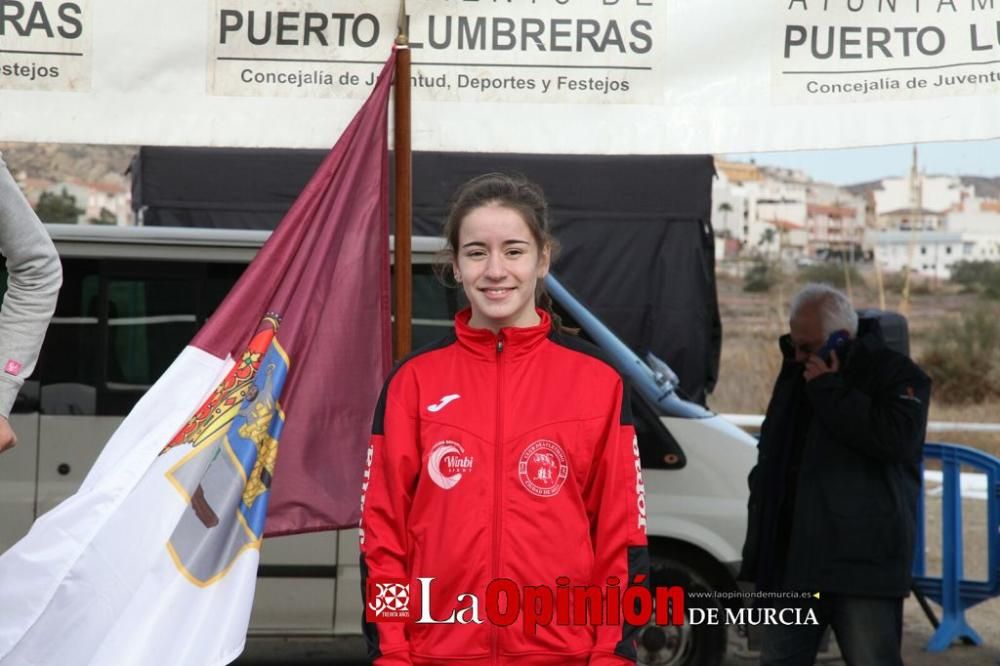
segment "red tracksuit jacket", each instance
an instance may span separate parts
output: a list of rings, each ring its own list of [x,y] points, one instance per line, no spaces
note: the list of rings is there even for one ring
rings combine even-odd
[[[571,335],[553,331],[548,314],[539,310],[542,321],[535,327],[502,329],[499,334],[469,327],[469,309],[456,316],[455,331],[438,343],[415,353],[398,365],[385,384],[376,411],[362,499],[361,540],[362,589],[369,615],[364,628],[375,665],[438,664],[454,660],[468,666],[516,663],[520,666],[620,665],[634,663],[636,627],[620,623],[538,626],[536,635],[527,635],[520,616],[508,627],[489,622],[485,610],[487,584],[496,579],[507,578],[518,585],[557,587],[556,578],[569,577],[571,584],[607,586],[608,577],[618,578],[622,591],[647,569],[644,499],[631,413],[621,377],[595,347]],[[481,623],[419,623],[425,603],[418,578],[432,578],[426,604],[434,621],[446,620],[458,609],[471,607],[470,595],[476,595]],[[409,621],[386,622],[384,607],[399,608],[401,586],[377,587],[379,583],[409,583]]]

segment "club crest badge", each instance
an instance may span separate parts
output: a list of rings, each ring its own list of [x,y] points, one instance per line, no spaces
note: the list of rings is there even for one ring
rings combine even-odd
[[[519,460],[518,471],[520,480],[525,489],[535,495],[542,497],[550,497],[559,493],[569,473],[569,469],[566,455],[563,449],[556,443],[549,440],[537,440],[526,447]]]

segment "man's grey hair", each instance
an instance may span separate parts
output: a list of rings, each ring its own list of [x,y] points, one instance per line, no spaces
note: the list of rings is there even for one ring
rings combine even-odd
[[[804,306],[814,304],[818,306],[824,338],[839,330],[846,330],[851,337],[855,337],[858,329],[858,316],[847,296],[842,292],[826,284],[812,283],[806,285],[791,298],[790,311],[790,319],[794,319]]]

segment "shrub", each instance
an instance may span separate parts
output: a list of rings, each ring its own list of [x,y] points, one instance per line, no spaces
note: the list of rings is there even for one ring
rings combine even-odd
[[[763,259],[757,259],[745,274],[743,290],[747,292],[768,292],[776,284],[781,280],[782,276],[778,266]]]
[[[951,281],[967,287],[975,287],[980,285],[989,280],[990,276],[996,271],[995,263],[984,261],[961,261],[956,263],[952,266],[951,273]]]
[[[905,280],[905,274],[902,272],[883,272],[882,277],[883,288],[890,293],[900,293],[903,288]]]
[[[883,274],[883,287],[886,293],[901,294],[904,288],[906,277],[905,272],[887,272]],[[910,295],[925,295],[933,293],[932,284],[932,280],[925,276],[911,272],[909,285]]]
[[[985,261],[963,261],[955,263],[951,270],[951,281],[962,286],[965,290],[978,292],[989,298],[1000,299],[1000,263]]]
[[[928,347],[920,363],[934,382],[934,399],[943,403],[955,403],[978,402],[1000,395],[1000,307],[978,308],[954,320],[946,320],[939,324],[931,334]]]
[[[800,282],[824,283],[843,290],[846,286],[845,264],[837,262],[826,262],[802,268],[797,275]],[[846,270],[850,275],[851,284],[856,285],[864,284],[864,280],[854,265],[848,264]]]

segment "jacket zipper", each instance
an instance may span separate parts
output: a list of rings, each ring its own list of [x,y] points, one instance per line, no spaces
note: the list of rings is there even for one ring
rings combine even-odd
[[[503,334],[499,333],[497,341],[496,350],[497,373],[496,421],[494,498],[493,515],[493,547],[492,580],[499,579],[500,541],[500,516],[502,493],[501,487],[503,479],[502,453],[502,401],[503,389],[502,355],[504,344]],[[491,663],[499,665],[499,630],[496,625],[491,625]]]

